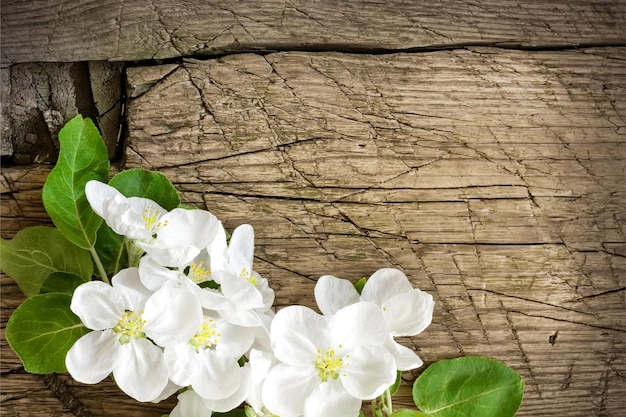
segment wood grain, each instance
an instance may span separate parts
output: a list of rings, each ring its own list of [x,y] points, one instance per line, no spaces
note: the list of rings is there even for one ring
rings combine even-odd
[[[624,294],[626,270],[625,208],[625,49],[605,47],[566,51],[505,51],[500,48],[466,48],[434,52],[373,55],[299,52],[263,55],[245,54],[159,66],[140,66],[127,69],[129,135],[124,166],[158,170],[171,178],[186,202],[213,211],[230,230],[242,223],[252,223],[256,232],[255,267],[275,288],[277,308],[295,303],[314,307],[313,290],[317,277],[328,274],[356,280],[386,266],[402,269],[416,286],[434,295],[436,304],[433,323],[424,333],[401,341],[416,350],[426,363],[462,355],[484,355],[500,359],[522,374],[526,382],[525,397],[519,416],[621,416],[626,407]],[[38,199],[46,168],[3,168],[2,233],[6,238],[25,225],[46,221]],[[93,416],[118,415],[157,416],[170,410],[173,402],[143,408],[120,393],[110,382],[94,386],[78,385],[63,375],[58,377]],[[3,345],[3,384],[12,392],[3,398],[2,415],[38,415],[19,387],[41,387],[42,379],[24,373],[10,351]],[[3,278],[2,323],[21,299],[16,287]],[[418,372],[408,373],[394,403],[399,407],[410,405],[410,384]]]
[[[105,0],[76,0],[68,3],[62,0],[13,0],[2,5],[2,65],[24,62],[69,62],[99,60],[131,61],[247,51],[308,49],[339,50],[387,50],[470,44],[495,44],[527,47],[565,45],[624,43],[624,13],[622,1],[572,1],[556,0],[548,3],[538,0],[521,2],[510,0],[445,0],[437,2],[418,2],[410,0],[377,1],[363,0],[344,2],[329,1],[267,0],[260,2],[233,2],[194,0],[175,2],[164,0],[141,1]]]

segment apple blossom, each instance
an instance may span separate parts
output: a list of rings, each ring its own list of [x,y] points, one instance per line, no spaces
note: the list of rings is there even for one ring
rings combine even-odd
[[[112,372],[118,386],[130,396],[139,401],[152,401],[160,396],[168,386],[168,372],[161,346],[175,345],[191,337],[202,319],[202,309],[189,291],[177,288],[168,288],[152,293],[141,284],[136,268],[128,268],[121,271],[112,278],[112,286],[99,281],[90,281],[79,286],[74,292],[70,308],[81,320],[86,327],[93,330],[82,337],[72,346],[66,357],[66,367],[75,380],[89,384],[96,384]]]
[[[421,366],[423,362],[413,351],[396,342],[393,337],[413,336],[422,332],[432,321],[434,302],[431,295],[413,287],[404,273],[396,269],[390,268],[382,268],[375,272],[367,281],[360,295],[350,281],[332,276],[323,276],[318,280],[314,292],[317,304],[324,315],[331,315],[343,307],[361,301],[369,301],[379,306],[385,319],[388,335],[385,342],[385,346],[395,358],[398,370],[410,370]]]
[[[343,308],[330,317],[322,316],[304,306],[290,306],[278,311],[272,323],[270,333],[273,351],[279,363],[271,368],[262,386],[262,399],[268,411],[282,417],[350,417],[358,415],[363,400],[372,399],[380,395],[393,384],[396,378],[395,360],[383,346],[386,336],[385,321],[379,308],[371,302],[360,302]]]

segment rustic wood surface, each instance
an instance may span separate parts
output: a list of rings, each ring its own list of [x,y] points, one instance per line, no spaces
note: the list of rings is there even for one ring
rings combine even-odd
[[[286,0],[243,1],[189,0],[179,3],[166,0],[136,1],[112,0],[96,1],[88,0],[11,0],[2,3],[2,64],[45,61],[66,62],[97,60],[119,60],[124,61],[168,58],[193,55],[274,49],[291,50],[298,48],[341,50],[414,48],[483,43],[498,43],[505,46],[527,46],[624,43],[624,5],[622,1],[555,0],[548,3],[542,0],[520,2],[513,0],[444,0],[440,1],[386,0],[320,1]]]
[[[415,285],[433,294],[436,304],[433,323],[423,334],[403,340],[429,364],[439,359],[475,354],[499,358],[522,374],[527,384],[520,416],[621,416],[626,408],[624,338],[625,241],[624,48],[589,48],[567,51],[504,51],[498,48],[467,48],[440,52],[379,55],[312,53],[241,54],[214,59],[128,69],[128,137],[125,167],[153,168],[168,175],[182,193],[184,201],[212,211],[231,229],[247,221],[256,229],[256,267],[276,288],[276,305],[302,304],[314,307],[312,293],[316,278],[326,273],[355,280],[388,265],[404,270]],[[39,415],[33,397],[42,393],[55,416],[82,415],[64,401],[78,398],[91,416],[120,415],[155,416],[168,411],[173,402],[143,408],[123,396],[111,383],[86,387],[60,375],[57,380],[72,396],[46,389],[52,381],[25,374],[10,350],[3,346],[3,415]],[[38,197],[47,167],[3,169],[3,233],[6,237],[25,225],[46,222]],[[2,323],[22,298],[8,278],[3,278]],[[419,372],[407,373],[395,405],[410,405],[410,382]]]
[[[122,107],[120,85],[126,85],[126,160],[114,170],[139,166],[168,174],[187,202],[212,211],[231,229],[247,221],[256,229],[255,265],[276,290],[276,305],[302,304],[313,307],[312,290],[318,277],[327,273],[354,280],[390,265],[405,271],[415,285],[435,296],[434,323],[421,335],[403,340],[429,364],[444,358],[478,354],[500,359],[522,374],[527,386],[519,416],[623,416],[626,409],[626,325],[624,293],[626,286],[626,132],[625,7],[621,1],[443,1],[437,2],[387,1],[315,2],[266,0],[262,2],[74,0],[19,0],[2,2],[0,154],[18,162],[51,162],[38,140],[49,140],[54,152],[54,128],[43,113],[89,111],[100,116],[100,126],[113,152]],[[6,320],[24,298],[12,280],[1,273],[0,416],[121,416],[156,417],[171,410],[175,400],[147,405],[129,400],[110,380],[94,386],[75,383],[66,375],[38,376],[27,374],[3,337]],[[26,226],[50,223],[39,199],[50,165],[7,166],[4,159],[0,179],[0,234],[7,239]],[[420,371],[406,373],[395,406],[410,406],[410,386]],[[17,159],[14,137],[21,130],[44,156],[24,151]],[[41,118],[44,129],[21,127],[20,112]],[[127,68],[125,83],[112,73],[122,68],[96,61],[122,61]]]

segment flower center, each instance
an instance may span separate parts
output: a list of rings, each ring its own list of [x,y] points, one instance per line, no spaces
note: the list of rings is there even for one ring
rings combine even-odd
[[[168,221],[162,222],[157,221],[163,213],[162,213],[155,208],[149,207],[144,210],[144,214],[141,216],[144,221],[146,229],[155,233],[163,227],[167,226]]]
[[[126,311],[113,329],[117,333],[122,333],[119,340],[122,345],[129,342],[131,338],[145,338],[146,336],[143,331],[146,321],[141,318],[141,315],[137,314],[134,310]]]
[[[253,285],[254,285],[258,284],[257,275],[253,273],[252,276],[245,266],[241,271],[240,273],[240,277],[244,279]]]
[[[196,333],[188,342],[197,351],[209,348],[215,347],[218,343],[219,339],[221,335],[218,331],[218,326],[212,318],[207,321],[203,322]]]
[[[192,264],[189,269],[188,278],[192,280],[194,283],[199,284],[210,280],[211,270],[203,265],[205,265],[204,261],[201,261],[197,264]]]
[[[328,378],[337,379],[340,375],[339,371],[346,365],[341,358],[337,357],[335,350],[330,347],[323,353],[321,349],[317,349],[317,358],[315,362],[315,366],[322,381],[327,382]],[[346,355],[344,359],[347,359],[349,355]]]

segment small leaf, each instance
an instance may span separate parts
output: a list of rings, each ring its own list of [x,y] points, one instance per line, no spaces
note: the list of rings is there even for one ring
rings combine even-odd
[[[160,206],[169,211],[179,206],[180,199],[177,191],[169,179],[164,175],[160,173],[141,169],[129,169],[116,174],[108,184],[115,188],[127,197],[140,197],[152,200],[159,204]]]
[[[72,313],[70,309],[71,296],[60,293],[50,293],[34,296],[24,301],[14,312],[8,321],[6,328],[6,339],[22,361],[27,372],[38,374],[45,374],[55,372],[66,372],[65,358],[68,351],[77,340],[89,331],[82,324],[79,318]]]
[[[401,371],[397,371],[397,375],[396,380],[393,385],[391,385],[389,389],[390,393],[390,395],[394,395],[398,390],[400,386],[402,379],[401,380],[402,374],[402,372]]]
[[[55,228],[43,226],[34,226],[23,229],[10,240],[0,239],[0,268],[15,280],[22,291],[28,298],[39,293],[43,283],[49,275],[55,272],[64,272],[80,276],[85,281],[91,280],[93,272],[93,264],[89,252],[76,246],[69,241]]]
[[[90,119],[77,115],[64,126],[59,133],[60,151],[57,163],[50,173],[44,185],[42,197],[45,208],[55,225],[66,238],[78,246],[85,249],[91,249],[96,241],[96,233],[102,220],[91,208],[85,196],[85,185],[90,180],[106,181],[109,170],[109,162],[107,149],[96,127]]]
[[[488,358],[476,356],[468,356],[449,360],[441,360],[428,367],[415,382],[413,388],[413,398],[418,408],[430,416],[437,417],[452,417],[469,416],[492,417],[510,417],[515,415],[522,401],[524,383],[521,376],[512,369],[499,361]]]
[[[225,413],[218,413],[216,412],[212,413],[212,417],[246,417],[245,410],[241,409],[235,409]]]
[[[128,266],[128,257],[124,239],[124,237],[116,233],[104,222],[103,222],[97,232],[97,239],[95,244],[95,248],[104,267],[106,272],[113,275]]]
[[[360,296],[364,287],[367,281],[367,278],[363,277],[360,279],[355,283],[354,282],[354,286]]]
[[[42,294],[55,292],[67,294],[71,296],[76,288],[81,284],[85,282],[80,276],[74,274],[63,272],[54,272],[45,279],[39,292]]]

